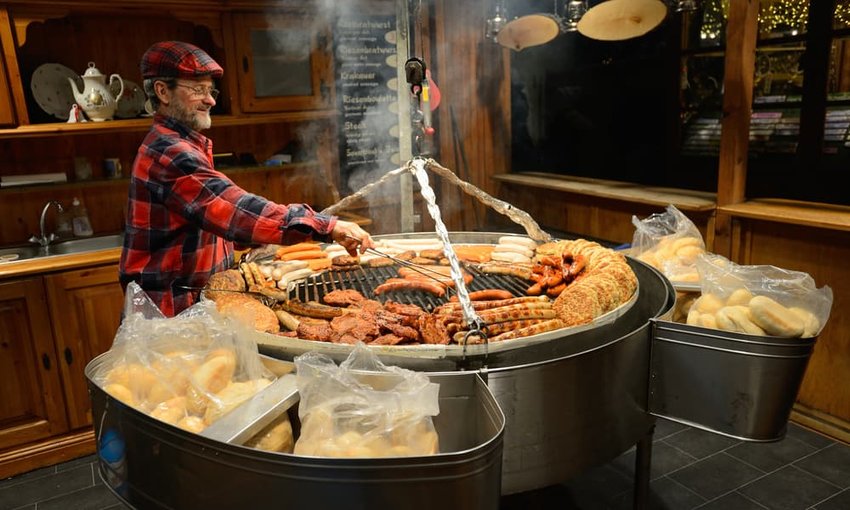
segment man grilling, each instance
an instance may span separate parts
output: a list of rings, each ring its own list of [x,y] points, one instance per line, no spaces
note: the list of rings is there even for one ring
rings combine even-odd
[[[204,287],[213,273],[226,269],[233,264],[234,242],[242,244],[291,244],[308,240],[337,241],[353,255],[374,247],[371,237],[355,223],[340,220],[336,217],[317,213],[305,204],[281,205],[245,191],[213,167],[212,141],[199,132],[211,126],[210,112],[219,93],[213,81],[223,75],[223,68],[203,50],[191,44],[176,40],[154,43],[144,54],[140,64],[144,90],[155,112],[152,126],[141,145],[133,164],[129,189],[124,244],[119,267],[120,281],[124,289],[132,281],[136,282],[158,306],[165,316],[174,316],[198,300],[197,288]]]

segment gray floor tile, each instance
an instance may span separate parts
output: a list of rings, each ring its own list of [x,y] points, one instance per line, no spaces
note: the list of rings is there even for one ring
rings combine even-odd
[[[764,475],[763,472],[738,460],[724,453],[720,453],[711,457],[707,458],[673,473],[669,477],[708,500],[716,498]]]
[[[766,507],[771,510],[803,510],[841,491],[837,487],[793,466],[787,466],[739,489],[742,494]]]
[[[69,461],[62,463],[56,465],[57,472],[63,470],[72,469],[78,466],[85,464],[94,464],[97,460],[97,456],[93,454],[86,456],[82,457]]]
[[[737,440],[693,428],[689,428],[662,440],[666,443],[677,448],[698,459],[704,458],[726,449],[739,443]]]
[[[663,477],[650,483],[649,508],[652,510],[685,510],[695,508],[707,501],[702,497],[668,477]]]
[[[36,504],[31,504],[25,506],[16,508],[11,510],[36,510]]]
[[[548,510],[552,509],[567,510],[586,510],[574,501],[570,492],[564,485],[558,485],[524,493],[501,497],[500,510]],[[594,507],[587,507],[588,510]]]
[[[698,510],[765,510],[765,507],[751,500],[742,494],[735,492],[734,491],[709,502],[704,505],[697,507]]]
[[[821,434],[794,423],[789,423],[788,426],[786,437],[792,437],[818,449],[826,447],[834,443],[832,439]]]
[[[69,493],[44,501],[38,502],[38,510],[98,510],[121,503],[103,484],[98,484],[81,490]]]
[[[814,506],[816,510],[845,510],[850,509],[850,489],[846,489],[840,493]]]
[[[796,466],[806,471],[822,478],[842,488],[846,488],[850,487],[850,446],[838,443],[833,443],[832,445],[795,463]]]
[[[653,444],[652,453],[650,479],[654,480],[695,462],[697,459],[686,453],[663,442],[657,442]],[[636,452],[630,451],[611,462],[611,466],[623,473],[625,476],[634,477]]]
[[[39,478],[30,480],[0,489],[0,508],[15,508],[48,499],[93,485],[93,472],[90,465],[85,465],[57,473],[47,478]]]
[[[563,485],[569,491],[569,501],[578,508],[592,510],[590,509],[613,508],[619,496],[630,491],[633,486],[633,479],[624,475],[608,465],[605,465],[586,471]]]
[[[791,437],[787,437],[779,442],[767,443],[742,443],[727,450],[724,452],[767,472],[771,472],[817,451],[815,447]]]
[[[0,480],[0,489],[2,489],[26,481],[53,475],[56,473],[56,466],[49,466],[15,476],[4,480]]]
[[[689,428],[688,426],[676,422],[661,418],[657,418],[653,439],[654,441],[658,441]]]

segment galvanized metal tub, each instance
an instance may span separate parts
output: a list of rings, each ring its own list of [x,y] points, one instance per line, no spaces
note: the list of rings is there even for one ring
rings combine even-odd
[[[751,335],[705,328],[658,320],[653,322],[650,397],[650,413],[740,440],[765,442],[781,440],[785,435],[788,420],[817,338],[783,338]]]
[[[86,371],[95,420],[100,475],[107,486],[128,506],[143,509],[324,508],[357,509],[401,507],[419,509],[493,509],[499,506],[504,425],[504,416],[484,381],[475,373],[432,374],[432,381],[440,384],[440,414],[433,420],[440,438],[440,454],[424,457],[361,459],[315,458],[267,452],[207,439],[161,422],[113,398],[94,383],[91,377],[101,365],[109,362],[109,352],[90,361]],[[297,416],[291,416],[297,429]]]

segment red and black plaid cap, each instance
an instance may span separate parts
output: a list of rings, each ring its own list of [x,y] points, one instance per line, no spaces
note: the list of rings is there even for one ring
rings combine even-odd
[[[140,64],[141,75],[144,79],[162,77],[187,78],[196,78],[204,76],[211,76],[219,79],[223,74],[223,68],[203,50],[194,45],[185,42],[175,41],[164,41],[153,44],[144,54]]]

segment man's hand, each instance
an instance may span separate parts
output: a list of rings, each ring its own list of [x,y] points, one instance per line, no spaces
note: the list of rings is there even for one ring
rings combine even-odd
[[[341,220],[338,220],[331,234],[333,240],[344,247],[350,255],[357,256],[358,252],[362,255],[366,250],[375,246],[373,241],[368,233],[355,223]]]

